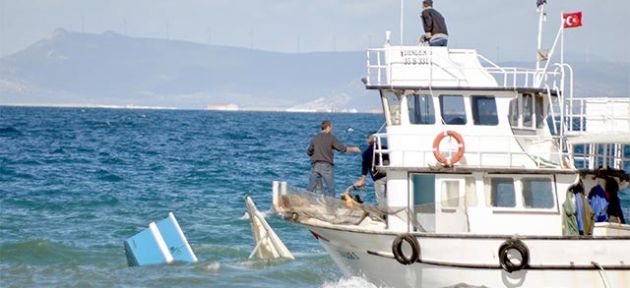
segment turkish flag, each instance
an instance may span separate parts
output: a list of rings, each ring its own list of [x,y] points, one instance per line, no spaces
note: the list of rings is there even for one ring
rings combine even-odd
[[[566,28],[574,28],[582,26],[582,13],[581,11],[579,12],[567,13],[563,13],[563,27]]]

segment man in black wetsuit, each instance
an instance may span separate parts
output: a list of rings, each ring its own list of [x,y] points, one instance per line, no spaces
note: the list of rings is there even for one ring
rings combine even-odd
[[[331,132],[333,127],[331,121],[325,119],[321,124],[321,132],[312,139],[307,150],[307,154],[310,158],[311,162],[311,171],[309,177],[309,182],[307,190],[312,192],[316,189],[319,183],[321,183],[326,186],[325,194],[331,197],[335,197],[335,189],[333,167],[334,169],[334,153],[333,149],[342,152],[351,152],[358,153],[362,151],[357,147],[345,147]]]
[[[362,152],[362,164],[361,177],[354,184],[355,187],[361,187],[365,185],[365,181],[369,172],[374,184],[376,200],[379,207],[386,207],[386,174],[376,170],[373,166],[380,164],[380,158],[376,158],[375,162],[374,145],[376,138],[374,134],[370,134],[367,139],[368,147]],[[383,157],[383,162],[387,163],[389,160],[387,153]],[[385,149],[387,147],[381,147]]]
[[[436,10],[432,8],[433,2],[432,0],[423,0],[423,10],[421,16],[423,22],[423,26],[425,33],[423,36],[424,39],[429,41],[429,46],[447,46],[448,38],[448,33],[445,21],[442,15]]]

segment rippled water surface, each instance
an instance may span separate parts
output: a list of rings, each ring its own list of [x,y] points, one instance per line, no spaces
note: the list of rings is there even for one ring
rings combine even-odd
[[[288,113],[36,108],[0,107],[0,286],[19,287],[29,286],[170,287],[352,287],[370,285],[361,279],[344,278],[325,252],[306,230],[283,221],[269,213],[268,221],[296,257],[296,261],[282,262],[249,261],[247,257],[254,246],[249,221],[245,218],[244,195],[251,195],[261,211],[270,210],[272,180],[285,180],[296,186],[306,187],[309,164],[305,151],[310,138],[319,131],[319,122],[327,118],[333,121],[335,134],[344,144],[365,146],[365,134],[380,127],[383,121],[382,115],[356,114],[310,114]],[[149,223],[166,217],[169,211],[173,211],[201,262],[195,264],[127,268],[122,241],[147,227]],[[338,190],[352,183],[360,173],[360,155],[336,155],[336,179]]]

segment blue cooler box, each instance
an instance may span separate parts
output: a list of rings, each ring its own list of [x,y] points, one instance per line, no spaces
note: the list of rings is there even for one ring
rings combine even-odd
[[[175,217],[171,211],[168,217],[157,222],[150,223],[149,227],[136,235],[127,239],[124,243],[125,250],[129,266],[138,266],[160,264],[168,264],[176,261],[180,262],[193,263],[198,260],[188,242]]]

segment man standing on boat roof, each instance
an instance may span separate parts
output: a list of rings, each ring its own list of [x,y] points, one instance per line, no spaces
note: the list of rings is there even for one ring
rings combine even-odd
[[[359,147],[347,147],[340,142],[332,133],[333,126],[331,120],[324,120],[321,124],[321,132],[312,138],[307,150],[307,154],[310,158],[311,162],[311,168],[307,190],[313,192],[316,188],[318,183],[323,182],[322,184],[326,186],[325,194],[331,197],[335,197],[334,171],[334,150],[345,153],[346,152],[350,152],[357,153],[361,152]]]
[[[374,148],[376,137],[374,133],[370,133],[367,138],[368,146],[362,153],[362,165],[361,176],[354,184],[355,187],[363,187],[365,184],[368,172],[369,172],[374,184],[376,200],[379,207],[386,207],[386,174],[382,172],[377,171],[374,166],[376,165],[380,165],[380,159],[375,157]],[[387,153],[383,157],[383,162],[387,163],[389,160]],[[386,149],[386,146],[381,148]]]
[[[423,26],[425,33],[423,36],[424,39],[429,41],[429,46],[447,46],[448,38],[448,33],[445,21],[442,15],[438,11],[433,8],[433,0],[423,0],[423,10],[421,16],[423,22]]]

